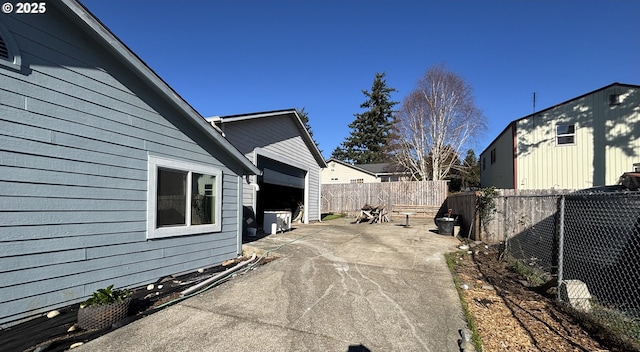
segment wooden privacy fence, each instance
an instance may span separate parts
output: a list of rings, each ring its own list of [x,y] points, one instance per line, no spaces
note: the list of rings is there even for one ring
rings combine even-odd
[[[477,230],[479,227],[479,218],[476,213],[476,192],[466,192],[462,193],[450,194],[440,212],[442,214],[451,209],[453,214],[458,217],[457,223],[459,224],[460,228],[459,236],[466,238],[476,239],[479,234]]]
[[[508,239],[516,234],[531,230],[536,227],[549,227],[548,221],[554,214],[556,210],[556,200],[559,195],[571,192],[571,190],[525,190],[499,189],[499,196],[495,198],[496,211],[486,224],[481,223],[475,207],[476,201],[476,192],[457,193],[449,196],[441,209],[452,209],[453,213],[460,215],[461,236],[476,240],[480,240],[486,243],[494,244]]]
[[[443,204],[447,197],[448,191],[448,181],[399,181],[397,182],[363,183],[337,184],[323,184],[321,192],[322,204],[322,212],[346,213],[360,210],[364,204],[375,205],[383,204],[386,208],[390,210],[394,204],[425,205],[439,207]]]

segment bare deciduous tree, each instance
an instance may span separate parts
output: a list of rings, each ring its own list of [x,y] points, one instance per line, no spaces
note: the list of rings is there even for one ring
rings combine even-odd
[[[446,178],[457,159],[451,157],[452,153],[459,155],[469,142],[486,128],[486,119],[475,104],[471,86],[455,73],[448,71],[444,65],[438,65],[429,69],[417,83],[416,87],[404,100],[395,120],[393,148],[397,162],[414,173],[415,178],[423,180],[442,180]]]

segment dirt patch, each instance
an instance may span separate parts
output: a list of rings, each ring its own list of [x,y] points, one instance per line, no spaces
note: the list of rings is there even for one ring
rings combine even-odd
[[[601,331],[589,330],[581,325],[579,321],[560,307],[556,302],[552,294],[535,292],[524,278],[512,270],[506,261],[500,260],[497,248],[481,246],[472,248],[472,254],[462,251],[451,255],[458,286],[462,287],[462,296],[474,321],[482,341],[483,351],[630,351],[629,346],[615,346],[609,337]]]

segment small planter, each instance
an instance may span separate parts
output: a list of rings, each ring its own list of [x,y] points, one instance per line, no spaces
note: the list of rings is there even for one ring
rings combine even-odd
[[[79,309],[78,311],[77,318],[78,326],[85,330],[103,329],[109,327],[114,323],[127,317],[130,304],[132,298],[128,297],[121,301],[108,304],[101,304],[89,305]]]

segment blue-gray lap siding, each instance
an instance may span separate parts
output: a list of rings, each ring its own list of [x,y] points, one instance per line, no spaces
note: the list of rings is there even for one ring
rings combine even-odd
[[[289,115],[283,115],[237,121],[224,124],[225,137],[248,158],[256,162],[255,150],[258,148],[280,156],[279,161],[293,165],[302,165],[308,169],[309,176],[309,204],[305,204],[305,209],[308,213],[309,221],[320,221],[320,166],[304,141],[295,123]],[[248,207],[253,204],[255,196],[255,190],[251,187],[245,185],[243,193],[243,204]]]
[[[153,282],[162,277],[214,265],[237,255],[239,193],[241,166],[153,90],[52,6],[48,6],[46,15],[2,15],[0,21],[13,35],[22,55],[23,71],[18,72],[0,66],[0,298],[0,324],[8,323],[80,301],[98,288],[113,284],[117,287],[133,287]],[[223,170],[222,232],[152,240],[146,239],[147,163],[148,154],[212,165]]]

